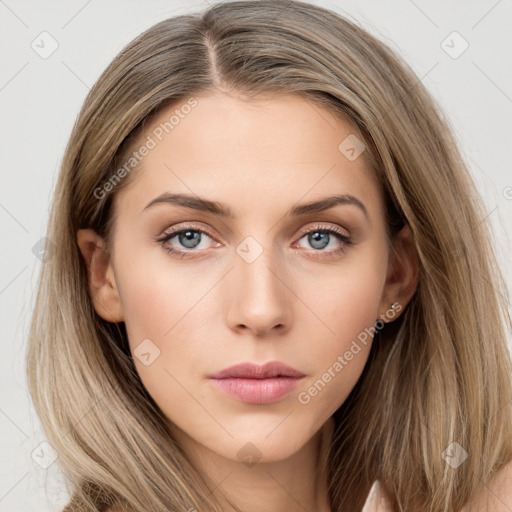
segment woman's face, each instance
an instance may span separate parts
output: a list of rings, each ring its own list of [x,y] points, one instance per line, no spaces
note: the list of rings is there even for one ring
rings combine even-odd
[[[354,130],[320,106],[295,95],[266,96],[248,101],[229,94],[201,95],[162,111],[148,127],[135,149],[141,160],[128,187],[115,196],[117,216],[110,264],[136,368],[145,387],[169,419],[183,443],[200,446],[232,460],[274,461],[287,458],[307,443],[340,407],[360,377],[371,347],[370,327],[388,310],[393,298],[384,296],[389,257],[380,189],[366,166],[361,139],[353,139]],[[211,376],[238,363],[264,364],[278,361],[296,370],[298,377],[280,377],[280,371],[220,379]],[[166,201],[166,195],[180,195],[183,199]]]

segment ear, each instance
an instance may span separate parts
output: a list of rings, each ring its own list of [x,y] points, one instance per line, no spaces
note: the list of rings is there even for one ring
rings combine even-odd
[[[379,318],[385,322],[390,322],[396,319],[405,308],[411,299],[417,289],[419,277],[419,272],[418,257],[414,243],[412,232],[409,225],[407,223],[396,236],[393,241],[393,246],[390,257],[386,279],[381,301],[379,313]],[[395,304],[395,309],[391,309],[391,304]]]
[[[111,260],[110,255],[106,250],[104,240],[93,229],[80,229],[77,233],[77,243],[84,258],[88,269],[88,280],[90,293],[96,312],[105,320],[116,323],[123,321],[122,307]]]

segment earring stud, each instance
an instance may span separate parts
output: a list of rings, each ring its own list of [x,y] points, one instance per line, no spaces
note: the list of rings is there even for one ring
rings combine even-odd
[[[398,305],[395,303],[394,303],[390,305],[390,309],[394,312],[398,309]],[[378,321],[382,321],[386,319],[386,315],[385,314],[381,314],[377,320]]]

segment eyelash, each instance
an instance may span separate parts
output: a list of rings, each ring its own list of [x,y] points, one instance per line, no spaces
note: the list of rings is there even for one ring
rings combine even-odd
[[[328,251],[311,249],[314,254],[319,254],[323,257],[335,257],[339,254],[345,252],[347,247],[354,244],[352,238],[346,235],[340,230],[336,228],[318,225],[313,228],[307,230],[300,233],[299,240],[305,236],[312,233],[320,233],[324,234],[335,235],[342,243],[341,247],[337,249]],[[188,231],[192,231],[206,235],[213,239],[213,237],[205,230],[197,225],[189,224],[177,229],[166,232],[160,237],[153,239],[159,243],[166,252],[180,258],[195,258],[189,254],[197,251],[192,249],[186,250],[179,250],[166,245],[169,240],[177,235]]]

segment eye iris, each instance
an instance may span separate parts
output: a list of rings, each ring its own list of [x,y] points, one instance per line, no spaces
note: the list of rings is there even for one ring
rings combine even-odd
[[[197,246],[200,242],[201,234],[196,231],[189,230],[178,234],[179,242],[187,248],[193,248]]]
[[[315,249],[321,249],[328,245],[329,239],[329,234],[325,233],[318,232],[314,232],[314,233],[309,235],[308,237],[311,244]]]

